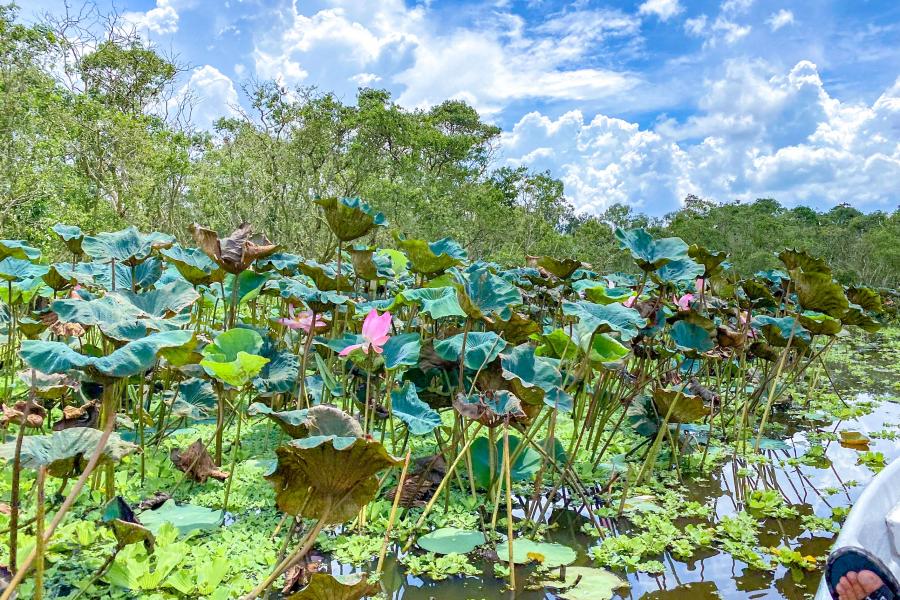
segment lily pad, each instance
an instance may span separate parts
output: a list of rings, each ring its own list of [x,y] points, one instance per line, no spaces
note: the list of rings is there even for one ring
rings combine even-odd
[[[545,568],[551,569],[572,564],[577,557],[576,551],[569,547],[558,543],[538,542],[523,538],[515,538],[513,542],[513,561],[517,564],[538,563]],[[497,545],[497,554],[500,561],[506,561],[509,552],[507,540]]]
[[[184,504],[178,505],[173,499],[169,499],[158,508],[154,510],[148,510],[140,513],[139,517],[142,524],[156,536],[164,523],[171,523],[178,531],[181,536],[193,531],[198,530],[202,531],[219,529],[222,521],[222,511],[190,504]]]
[[[444,527],[433,531],[418,538],[417,543],[422,549],[435,554],[445,555],[453,553],[462,554],[468,554],[486,542],[483,532],[452,527]]]
[[[588,567],[567,567],[565,574],[565,579],[561,581],[557,579],[548,579],[542,582],[544,586],[559,589],[558,596],[566,600],[611,600],[616,590],[623,590],[629,587],[629,583],[613,573],[604,569]]]

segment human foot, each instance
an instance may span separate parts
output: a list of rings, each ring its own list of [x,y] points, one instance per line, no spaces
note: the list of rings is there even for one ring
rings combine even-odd
[[[863,570],[857,573],[855,572],[849,572],[844,576],[840,580],[836,587],[840,600],[863,600],[871,594],[883,586],[883,582],[881,578],[873,572],[868,570]]]

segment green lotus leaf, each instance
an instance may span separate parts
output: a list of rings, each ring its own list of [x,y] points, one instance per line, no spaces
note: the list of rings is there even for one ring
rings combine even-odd
[[[237,284],[237,294],[236,296],[238,304],[251,300],[257,297],[270,277],[269,273],[259,273],[249,270],[245,270],[236,275],[232,274],[226,275],[224,281],[224,301],[230,304],[231,300],[233,296],[235,283]]]
[[[257,260],[255,264],[257,270],[261,272],[273,270],[284,276],[293,275],[298,272],[299,265],[302,259],[300,256],[294,254],[282,252],[277,252]]]
[[[292,515],[315,519],[322,519],[328,524],[342,523],[354,517],[360,509],[374,498],[378,490],[378,479],[375,474],[383,470],[397,465],[400,461],[390,455],[379,442],[362,438],[331,435],[320,435],[293,441],[276,449],[278,464],[276,470],[265,478],[275,487],[277,507],[282,511]]]
[[[769,344],[778,347],[785,347],[793,329],[794,344],[808,345],[811,341],[811,334],[801,324],[792,317],[788,316],[778,318],[767,315],[762,315],[752,318],[751,325],[755,328],[761,330]]]
[[[74,273],[82,284],[99,286],[106,290],[131,290],[150,287],[158,281],[162,274],[162,261],[155,257],[150,257],[133,267],[124,263],[116,262],[114,270],[109,263],[96,262],[78,263],[74,269]],[[115,285],[113,285],[112,275],[115,271]]]
[[[69,251],[74,255],[79,256],[83,254],[82,245],[84,234],[80,227],[76,226],[71,226],[58,223],[51,228],[63,242]]]
[[[558,543],[544,542],[537,542],[524,538],[515,538],[512,543],[513,561],[517,564],[525,564],[537,562],[544,568],[552,569],[571,564],[577,559],[577,553],[572,548]],[[507,540],[497,545],[496,551],[500,561],[507,561],[509,554],[509,544]]]
[[[665,283],[675,283],[688,281],[692,281],[704,274],[705,267],[689,258],[682,258],[669,261],[653,273],[653,277],[660,282]]]
[[[510,382],[511,391],[526,403],[537,404],[543,401],[550,406],[566,412],[570,411],[572,407],[572,398],[561,389],[562,381],[558,363],[555,359],[540,356],[535,354],[535,348],[528,344],[522,344],[505,353],[501,354],[502,377]]]
[[[515,344],[520,344],[529,340],[533,335],[540,334],[542,330],[541,326],[537,322],[518,312],[514,311],[508,319],[492,319],[487,323],[488,329],[499,334],[510,343]]]
[[[349,250],[355,275],[360,279],[367,281],[372,281],[380,279],[390,279],[396,276],[391,257],[384,254],[376,253],[376,247],[354,247]]]
[[[13,282],[19,282],[44,276],[50,270],[47,266],[35,264],[28,260],[8,257],[0,260],[0,281]]]
[[[0,302],[6,305],[27,304],[40,294],[44,287],[44,280],[40,277],[34,277],[21,280],[17,282],[4,282],[0,281]]]
[[[106,356],[91,356],[80,354],[65,344],[58,342],[24,340],[21,345],[20,354],[23,360],[31,367],[45,373],[64,373],[74,369],[82,370],[93,376],[112,378],[120,378],[129,377],[147,370],[153,366],[159,356],[176,361],[186,352],[191,350],[196,342],[193,331],[174,330],[156,333],[143,338],[130,342]]]
[[[611,600],[617,590],[622,590],[629,587],[628,582],[611,572],[603,569],[575,566],[577,567],[567,567],[564,580],[548,579],[542,582],[544,586],[559,589],[558,596],[565,600]]]
[[[520,291],[510,283],[490,272],[485,266],[465,274],[457,271],[456,278],[457,297],[460,305],[467,315],[474,319],[496,316],[504,320],[510,319],[512,314],[511,307],[522,304],[522,296]]]
[[[391,370],[406,366],[415,366],[419,361],[421,346],[420,334],[416,333],[406,333],[392,336],[384,343],[382,355],[386,369]]]
[[[295,303],[301,302],[307,305],[311,310],[315,310],[319,315],[336,306],[343,305],[349,301],[349,297],[333,291],[323,291],[306,285],[294,279],[282,278],[266,284],[265,289],[273,291],[277,290],[278,295]]]
[[[858,305],[851,303],[845,313],[840,316],[840,320],[844,325],[853,326],[857,326],[870,333],[875,333],[883,327],[882,323],[871,317]]]
[[[78,283],[78,277],[71,265],[64,263],[55,263],[50,265],[48,270],[42,277],[43,281],[53,290],[58,292],[71,287]]]
[[[334,575],[327,573],[318,572],[312,574],[307,585],[299,591],[286,597],[286,600],[358,600],[376,590],[377,585],[369,583],[365,574]]]
[[[811,311],[807,311],[799,316],[799,322],[806,330],[815,335],[826,335],[831,336],[835,335],[841,331],[842,325],[841,321],[825,314]]]
[[[819,273],[831,276],[831,269],[825,260],[821,258],[813,257],[805,251],[799,251],[795,249],[785,249],[777,255],[789,272],[799,269],[807,273]]]
[[[749,299],[753,301],[756,306],[761,307],[776,307],[778,303],[768,286],[761,282],[752,279],[741,281],[741,287]]]
[[[51,303],[51,309],[63,322],[76,323],[86,326],[109,326],[126,321],[135,321],[147,316],[142,310],[122,297],[112,293],[102,297],[91,300],[71,299],[57,300]]]
[[[452,267],[460,265],[467,258],[465,250],[450,238],[444,238],[432,243],[419,239],[405,239],[395,233],[394,236],[397,243],[406,254],[409,260],[410,268],[413,272],[429,276],[441,273]]]
[[[317,289],[324,291],[334,291],[349,290],[353,288],[349,276],[351,272],[345,265],[342,265],[342,274],[338,280],[338,276],[336,266],[319,263],[313,260],[307,260],[300,263],[298,267],[301,272],[312,280]]]
[[[846,294],[850,302],[859,306],[864,310],[880,314],[883,310],[882,300],[880,294],[875,290],[871,288],[850,286],[847,290]]]
[[[331,230],[338,239],[344,242],[355,240],[370,232],[375,227],[387,225],[387,220],[383,214],[374,210],[369,204],[357,198],[331,198],[320,198],[314,201],[322,208]]]
[[[572,360],[577,358],[579,353],[579,344],[571,339],[565,331],[561,329],[556,329],[551,332],[540,336],[540,343],[536,348],[534,353],[538,356],[546,356],[551,358],[560,359]]]
[[[238,274],[249,268],[254,261],[264,258],[278,251],[278,244],[272,244],[264,235],[253,235],[251,224],[244,222],[234,231],[225,238],[220,238],[216,232],[210,229],[202,227],[196,223],[191,226],[190,230],[199,248],[221,268],[232,274]]]
[[[391,391],[391,413],[405,423],[410,433],[416,436],[429,434],[437,427],[441,425],[441,418],[439,414],[420,399],[413,384],[406,382],[401,388]]]
[[[418,538],[417,545],[425,551],[440,555],[454,554],[466,554],[487,543],[484,534],[479,531],[462,529],[454,527],[444,527],[435,530]]]
[[[152,290],[139,293],[128,291],[115,292],[114,294],[122,298],[145,315],[158,318],[167,318],[183,311],[197,301],[200,296],[191,284],[186,281],[174,281],[168,284],[160,286]]]
[[[22,260],[33,261],[40,259],[41,255],[41,250],[27,245],[24,241],[18,240],[0,240],[0,261],[9,258],[13,258]]]
[[[597,332],[602,333],[617,332],[624,341],[630,340],[638,334],[640,329],[647,325],[647,321],[635,310],[616,303],[601,305],[583,301],[577,302],[563,302],[563,311],[565,315],[577,317],[579,320],[575,328],[577,340],[590,336]]]
[[[529,267],[540,269],[560,279],[565,279],[571,276],[577,269],[581,267],[581,262],[577,260],[569,258],[560,260],[549,256],[528,256],[526,262]]]
[[[753,355],[766,361],[773,362],[779,359],[781,354],[776,348],[765,342],[757,341],[750,345],[750,350]]]
[[[117,496],[107,503],[101,515],[101,521],[112,529],[117,541],[117,547],[121,549],[128,545],[136,543],[143,543],[148,553],[153,551],[154,539],[153,533],[138,521],[132,509],[120,496]]]
[[[103,435],[102,431],[86,427],[75,427],[43,435],[31,435],[23,437],[20,458],[22,468],[37,470],[45,466],[50,475],[60,478],[79,475],[87,465],[89,459],[98,446]],[[136,445],[123,441],[115,431],[110,436],[103,449],[100,460],[102,464],[116,462],[139,449]],[[0,446],[0,459],[14,460],[16,442],[8,442]]]
[[[704,269],[703,277],[708,278],[714,275],[720,271],[723,264],[727,258],[727,253],[723,252],[713,252],[702,246],[695,244],[691,244],[688,249],[688,254],[689,258],[702,265]]]
[[[314,343],[318,345],[323,345],[329,348],[338,354],[347,347],[351,345],[363,343],[365,338],[360,334],[356,334],[345,332],[341,338],[329,339],[322,336],[316,336],[314,339]]]
[[[625,287],[608,288],[604,282],[584,279],[574,282],[573,289],[578,292],[583,294],[586,299],[594,303],[604,305],[616,302],[620,303],[626,300],[635,293],[632,289]]]
[[[214,358],[206,358],[199,363],[208,374],[225,383],[234,387],[242,387],[259,374],[263,367],[269,362],[268,358],[257,355],[239,351],[233,360],[221,361]]]
[[[209,285],[223,280],[225,273],[218,265],[201,250],[196,248],[185,248],[176,244],[169,248],[161,250],[160,254],[177,269],[184,279],[194,285]]]
[[[258,376],[251,381],[258,394],[269,396],[276,394],[289,394],[296,388],[299,374],[299,361],[297,356],[291,352],[283,351],[277,351],[268,357],[271,361],[263,366]]]
[[[646,437],[651,437],[656,435],[659,429],[660,419],[652,399],[648,396],[643,394],[634,398],[628,405],[626,412],[626,418],[628,423],[635,432],[640,435]]]
[[[400,295],[406,301],[421,305],[421,312],[427,314],[433,319],[438,319],[448,317],[463,317],[467,316],[458,302],[456,288],[449,286],[433,288],[419,288],[402,291]]]
[[[177,504],[173,499],[169,499],[158,508],[140,513],[139,517],[144,526],[155,535],[159,535],[160,530],[164,523],[171,523],[182,536],[196,530],[203,531],[217,530],[222,524],[222,511],[210,509],[202,506],[187,504]]]
[[[489,451],[490,441],[485,437],[479,437],[471,444],[472,464],[476,484],[481,488],[485,489],[490,485],[491,463],[491,455]],[[529,446],[524,449],[510,466],[510,474],[513,482],[531,480],[539,470],[541,462],[541,454]],[[503,438],[496,441],[495,456],[496,461],[493,467],[495,480],[499,477],[503,456]],[[509,442],[510,457],[514,456],[521,441],[520,437],[509,435]]]
[[[685,393],[684,391],[672,389],[658,388],[653,391],[653,399],[658,415],[663,418],[668,414],[670,423],[689,423],[698,421],[710,415],[710,408],[705,405],[701,397]]]
[[[149,258],[153,250],[171,247],[176,240],[173,236],[157,232],[146,234],[141,233],[134,226],[115,232],[105,232],[92,236],[85,236],[82,241],[82,250],[95,261],[110,261],[111,259],[129,266],[134,266]]]
[[[248,415],[253,416],[263,414],[274,422],[286,433],[293,438],[298,438],[305,437],[309,434],[308,423],[308,409],[303,409],[284,411],[274,411],[269,407],[261,403],[257,402],[252,404],[248,407]]]
[[[239,352],[244,352],[248,354],[261,354],[264,342],[262,336],[255,330],[244,328],[234,328],[217,335],[213,343],[207,345],[203,351],[203,355],[221,361],[227,361],[234,360]]]
[[[209,381],[197,378],[191,378],[179,383],[178,392],[171,409],[173,416],[177,416],[199,420],[214,414],[218,401],[215,391]]]
[[[703,327],[687,320],[679,320],[671,327],[670,334],[677,347],[682,350],[702,353],[711,350],[715,347],[715,340],[713,335]]]
[[[459,363],[463,339],[465,335],[465,350],[464,367],[471,370],[477,370],[496,359],[505,348],[507,344],[501,337],[492,332],[469,332],[467,335],[460,333],[447,339],[434,342],[434,351],[441,358],[450,362]]]
[[[671,261],[688,258],[688,246],[682,239],[675,237],[669,238],[655,239],[642,228],[628,230],[616,229],[615,236],[619,241],[621,249],[627,249],[642,270],[651,271],[658,269]]]
[[[32,319],[28,317],[20,317],[16,323],[18,329],[29,339],[34,339],[47,329],[48,325],[41,320]]]
[[[593,340],[591,350],[589,357],[593,364],[600,364],[616,362],[624,358],[631,350],[614,338],[606,334],[595,334]]]
[[[832,280],[830,273],[812,272],[799,271],[795,270],[792,274],[792,280],[795,286],[799,303],[804,309],[824,313],[833,317],[839,317],[847,311],[849,303],[842,286],[838,283]]]

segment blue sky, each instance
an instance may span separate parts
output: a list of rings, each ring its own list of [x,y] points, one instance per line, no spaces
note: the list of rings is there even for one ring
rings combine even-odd
[[[314,85],[352,103],[359,85],[386,88],[404,107],[422,108],[449,98],[463,98],[504,130],[495,163],[550,171],[565,182],[567,196],[580,211],[596,212],[617,201],[655,215],[671,211],[689,192],[718,201],[773,196],[789,206],[801,203],[823,208],[845,201],[863,210],[893,210],[900,202],[900,6],[896,0],[748,0],[524,1],[377,0],[120,0],[114,4],[124,18],[162,49],[192,66],[181,83],[199,98],[193,121],[202,128],[242,103],[241,85],[254,78],[280,80],[285,86]],[[24,18],[42,11],[60,12],[62,0],[25,1]]]

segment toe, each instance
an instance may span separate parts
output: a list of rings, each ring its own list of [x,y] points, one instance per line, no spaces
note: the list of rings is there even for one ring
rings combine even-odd
[[[878,575],[871,571],[864,570],[858,573],[857,579],[859,586],[863,589],[866,594],[868,594],[878,589],[883,585],[883,581]]]

